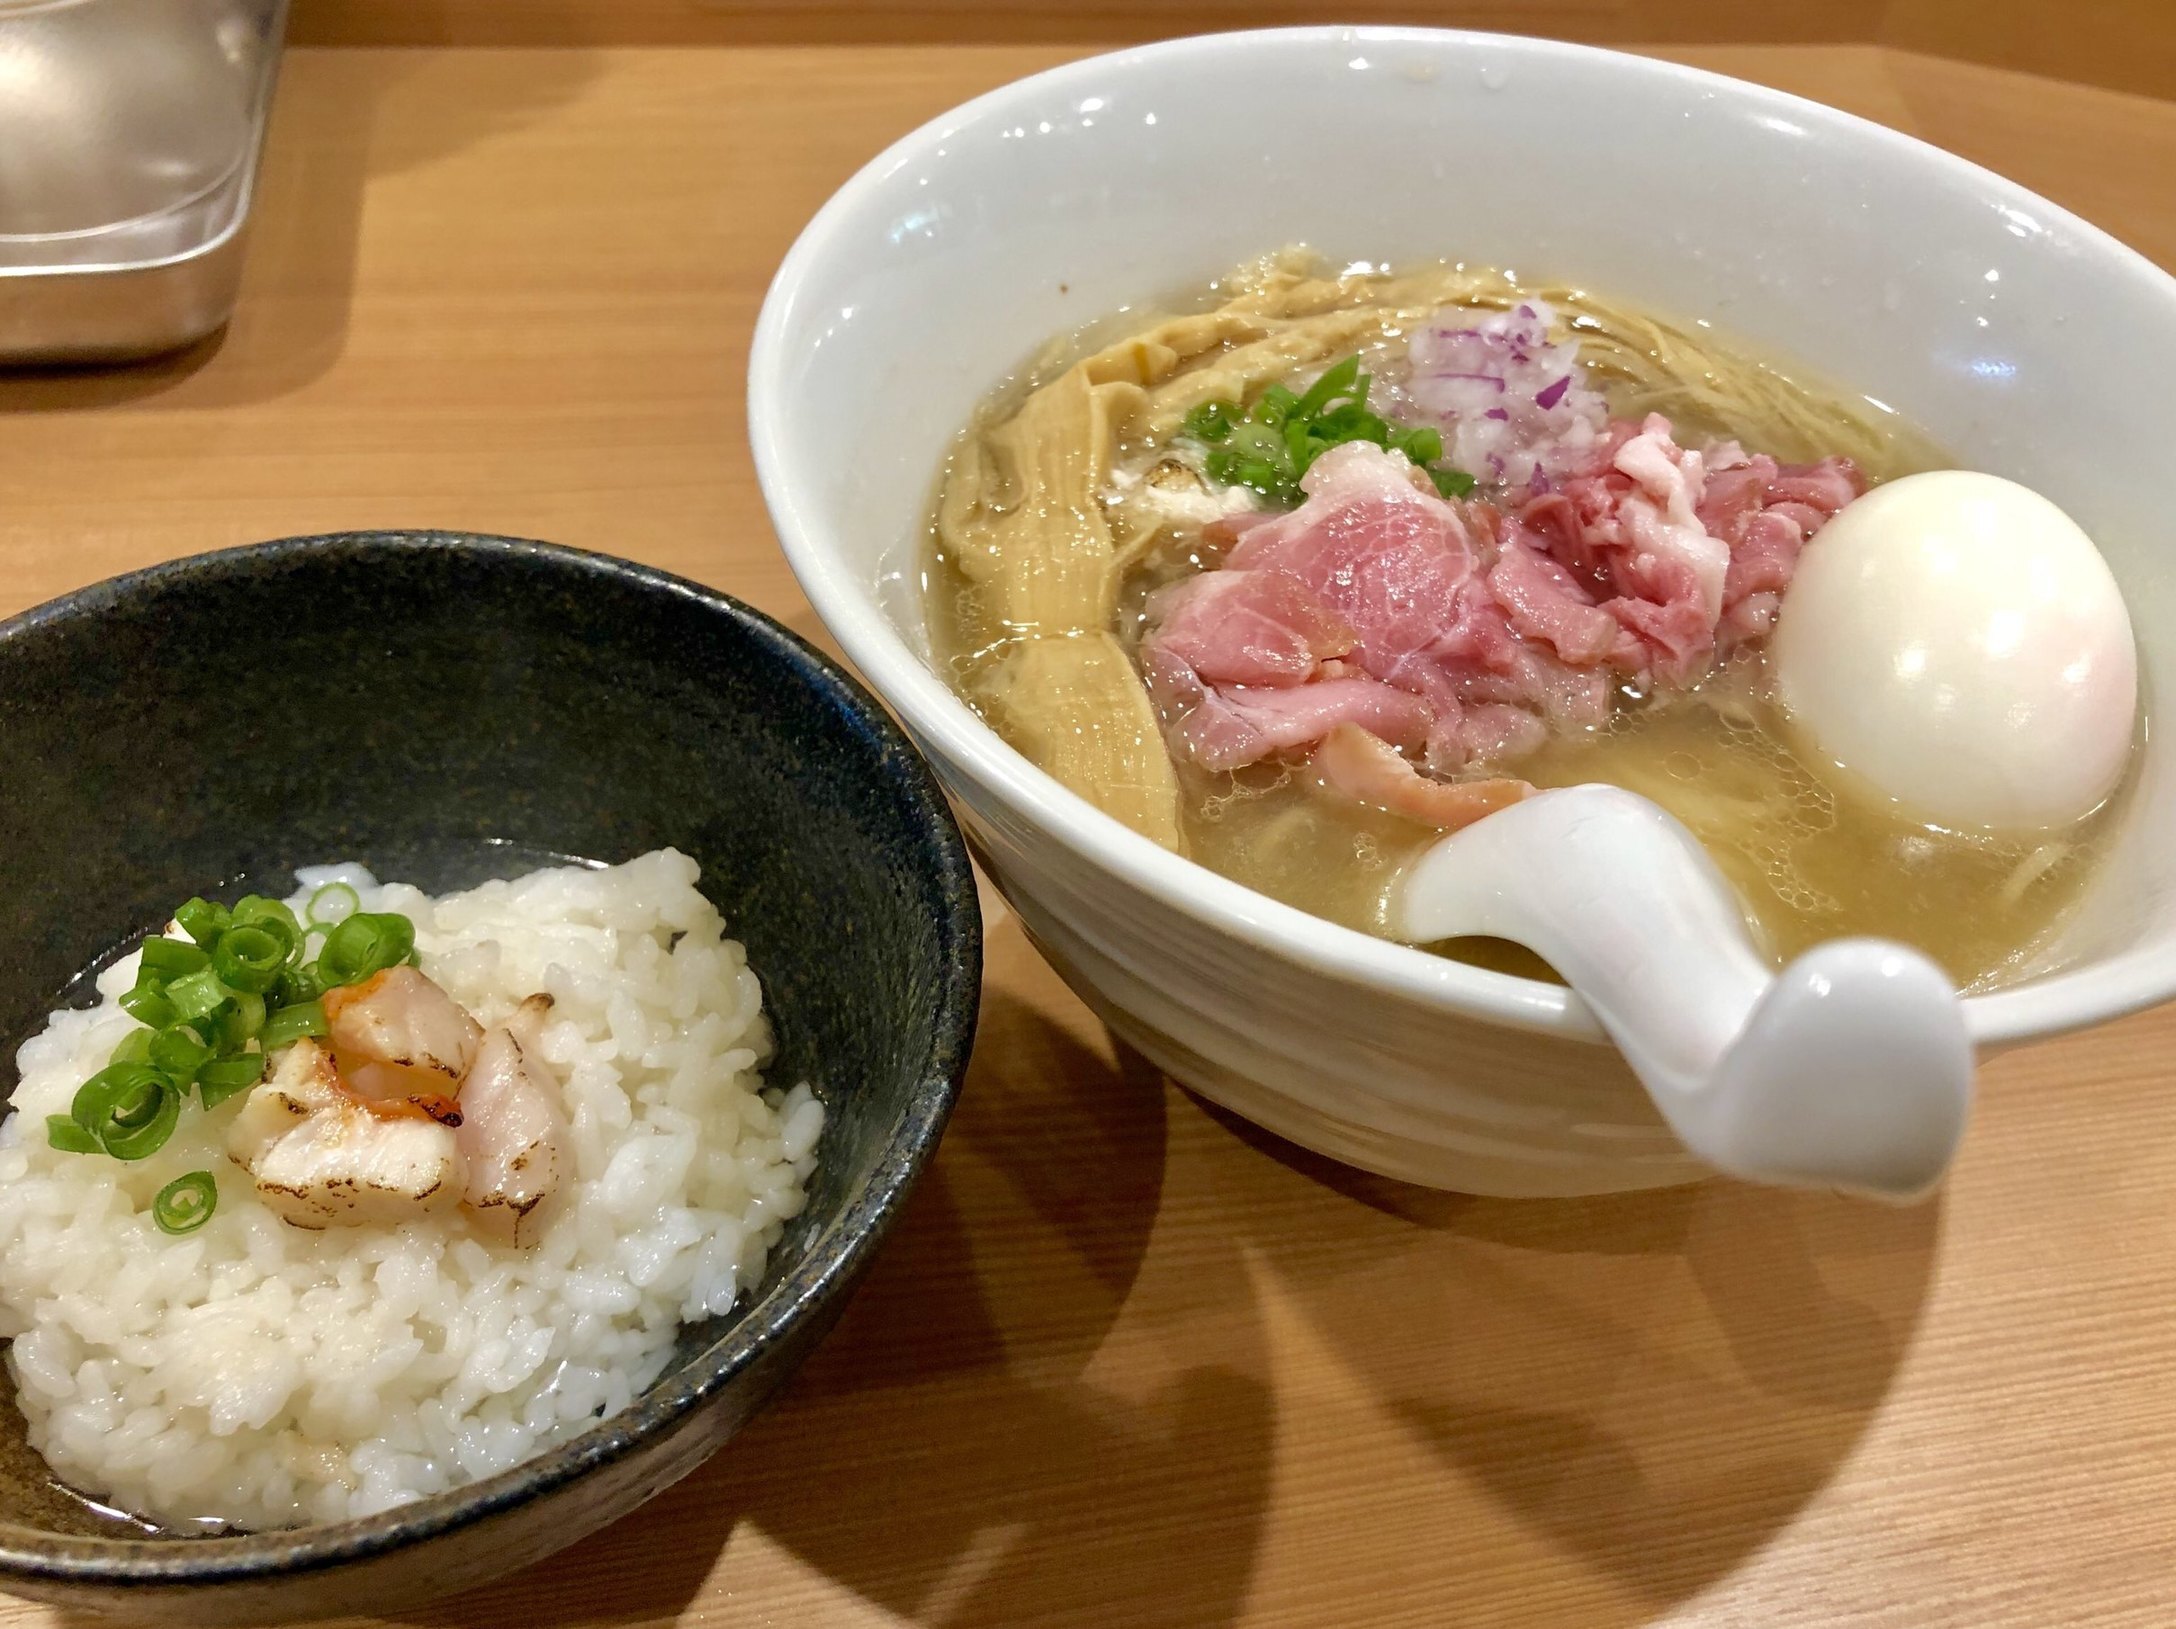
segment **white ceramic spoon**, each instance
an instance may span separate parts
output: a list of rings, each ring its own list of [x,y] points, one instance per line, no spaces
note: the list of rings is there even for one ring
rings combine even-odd
[[[1945,974],[1921,952],[1880,940],[1843,938],[1814,947],[1776,975],[1754,949],[1737,896],[1694,837],[1659,805],[1618,787],[1589,785],[1545,791],[1436,842],[1402,877],[1392,896],[1388,932],[1416,944],[1458,935],[1491,935],[1527,945],[1550,962],[1597,1016],[1686,1148],[1723,1171],[1755,1181],[1846,1189],[1898,1201],[1917,1197],[1937,1184],[1958,1145],[1970,1106],[1973,1057],[1959,998]]]

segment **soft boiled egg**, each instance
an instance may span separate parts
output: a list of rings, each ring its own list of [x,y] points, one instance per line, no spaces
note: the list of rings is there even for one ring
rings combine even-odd
[[[1919,819],[1953,830],[2027,831],[2068,824],[2092,812],[2117,788],[2133,744],[2137,701],[2136,654],[2129,617],[2115,580],[2088,535],[2055,504],[2024,486],[1988,474],[1951,470],[1912,475],[1880,486],[1846,506],[1808,543],[1778,615],[1768,654],[1778,702],[1811,745]]]

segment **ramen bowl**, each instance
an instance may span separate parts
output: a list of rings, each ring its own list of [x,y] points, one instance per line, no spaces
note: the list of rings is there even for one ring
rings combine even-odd
[[[2132,251],[2049,202],[1942,151],[1817,104],[1690,69],[1600,50],[1484,34],[1336,28],[1207,36],[1086,60],[1003,88],[930,123],[872,162],[822,209],[785,260],[762,313],[752,359],[749,414],[760,477],[786,553],[818,615],[932,760],[981,859],[1044,953],[1113,1030],[1181,1083],[1284,1136],[1355,1165],[1435,1186],[1499,1195],[1566,1195],[1666,1185],[1702,1176],[1573,993],[1366,937],[1288,908],[1156,846],[1067,791],[1006,746],[934,672],[919,587],[932,482],[950,441],[984,396],[1048,337],[1296,241],[1343,262],[1453,257],[1595,289],[1718,326],[1765,352],[1818,359],[1832,383],[1892,405],[1964,464],[2016,478],[2062,504],[2099,542],[2130,604],[2149,709],[2176,657],[2176,608],[2159,538],[2167,499],[2157,428],[2110,381],[2176,377],[2176,283]],[[2176,993],[2176,846],[2152,841],[2176,813],[2166,752],[2150,744],[2109,855],[2034,975],[1964,1004],[1980,1052],[2114,1017]]]

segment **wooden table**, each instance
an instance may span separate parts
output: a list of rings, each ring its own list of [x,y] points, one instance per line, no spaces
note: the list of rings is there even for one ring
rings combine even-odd
[[[412,1614],[410,1623],[531,1628],[673,1620],[766,1625],[1624,1625],[2167,1626],[2176,1606],[2176,1124],[2164,1063],[2176,1009],[1995,1062],[1964,1158],[1939,1202],[1904,1211],[1727,1185],[1584,1203],[1502,1203],[1415,1191],[1334,1168],[1206,1109],[1115,1048],[992,901],[982,1046],[945,1147],[847,1318],[780,1402],[719,1459],[637,1515],[522,1578]],[[704,579],[816,632],[772,542],[745,449],[741,377],[752,317],[775,262],[820,199],[884,142],[944,106],[1078,48],[296,51],[287,68],[240,313],[223,342],[149,371],[0,382],[0,614],[151,560],[276,535],[391,524],[486,529],[611,550]],[[2005,170],[2176,266],[2176,104],[1864,46],[1680,49],[1671,54],[1851,107]],[[0,1603],[10,1625],[53,1620],[47,1608]],[[2149,412],[2170,382],[2132,380]]]

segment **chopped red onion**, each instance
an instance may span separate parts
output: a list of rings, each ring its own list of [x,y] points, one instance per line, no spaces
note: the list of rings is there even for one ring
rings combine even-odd
[[[1510,310],[1484,314],[1448,307],[1411,337],[1405,376],[1388,380],[1392,416],[1438,428],[1444,439],[1446,463],[1509,487],[1582,471],[1598,455],[1607,424],[1607,407],[1599,393],[1586,389],[1574,339],[1551,341],[1552,311],[1536,302],[1523,302]]]

